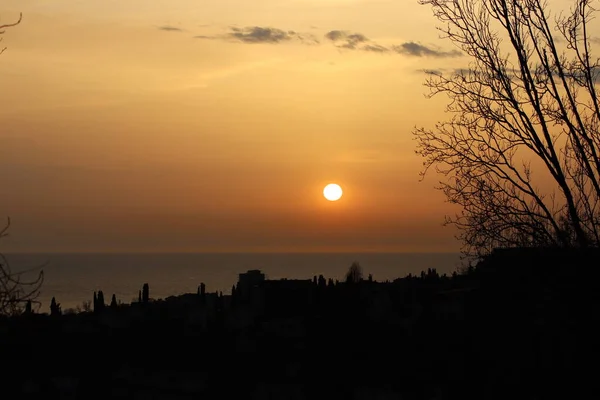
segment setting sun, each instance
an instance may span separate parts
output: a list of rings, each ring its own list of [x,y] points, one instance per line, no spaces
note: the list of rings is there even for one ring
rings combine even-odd
[[[452,43],[440,41],[429,9],[414,1],[312,0],[250,2],[241,0],[205,0],[200,8],[194,0],[129,0],[111,8],[102,0],[80,2],[0,0],[0,25],[21,23],[1,30],[0,89],[9,100],[0,107],[0,182],[9,189],[0,199],[0,231],[7,216],[12,219],[11,238],[0,238],[0,251],[9,253],[198,252],[353,252],[378,248],[391,252],[459,250],[454,234],[439,222],[460,210],[429,182],[419,182],[422,160],[414,155],[413,127],[425,127],[444,117],[445,102],[426,98],[423,83],[429,70],[468,68],[467,60],[453,51]],[[595,24],[593,37],[600,37],[600,24]],[[67,299],[57,299],[67,309]],[[32,197],[32,190],[46,195]]]
[[[340,186],[336,184],[332,183],[333,184],[329,184],[323,189],[323,194],[326,199],[330,201],[335,201],[339,200],[342,196],[343,192]]]

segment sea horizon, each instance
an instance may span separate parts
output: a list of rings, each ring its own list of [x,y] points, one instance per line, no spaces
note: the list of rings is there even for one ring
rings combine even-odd
[[[37,254],[41,255],[50,254],[461,254],[460,251],[387,251],[370,250],[350,251],[340,251],[336,250],[328,251],[287,251],[283,250],[269,251],[258,250],[254,251],[191,251],[163,251],[141,250],[124,251],[110,250],[106,250],[82,251],[75,250],[71,251],[0,251],[0,254],[8,255],[27,254]]]
[[[441,274],[456,271],[461,265],[460,253],[388,252],[191,252],[42,252],[35,253],[6,252],[5,256],[13,272],[27,271],[30,278],[41,269],[44,273],[44,282],[38,299],[41,303],[39,312],[46,312],[52,296],[62,305],[63,310],[76,307],[92,299],[94,291],[102,290],[107,302],[114,293],[118,300],[128,304],[137,298],[138,292],[144,283],[149,283],[151,296],[156,299],[196,292],[200,283],[205,283],[208,292],[220,291],[227,294],[237,282],[239,274],[252,269],[259,269],[270,279],[310,279],[321,274],[328,278],[341,280],[352,262],[358,262],[362,266],[365,279],[370,273],[376,281],[390,281],[434,267]]]

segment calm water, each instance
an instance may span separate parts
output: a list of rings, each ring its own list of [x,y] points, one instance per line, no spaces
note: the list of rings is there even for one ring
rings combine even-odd
[[[123,302],[128,303],[135,298],[145,282],[150,285],[150,298],[160,298],[196,291],[199,284],[204,281],[209,292],[220,291],[229,293],[239,274],[250,269],[260,269],[271,279],[287,278],[306,279],[322,274],[327,278],[342,279],[351,263],[356,260],[362,265],[365,276],[370,273],[378,281],[391,280],[434,267],[441,273],[452,273],[460,264],[459,255],[451,253],[364,253],[360,254],[342,253],[304,253],[250,254],[232,253],[210,254],[205,253],[191,254],[178,253],[174,254],[6,254],[13,271],[26,270],[46,263],[44,269],[45,280],[39,299],[42,303],[40,311],[48,313],[50,300],[54,295],[64,310],[81,305],[83,301],[91,300],[94,291],[102,290],[108,303],[113,293]]]

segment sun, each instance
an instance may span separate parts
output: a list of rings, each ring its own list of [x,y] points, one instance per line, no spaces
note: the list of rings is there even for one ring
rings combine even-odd
[[[326,199],[330,201],[335,201],[339,200],[342,196],[343,192],[341,187],[337,184],[333,183],[326,185],[323,191],[323,194]]]

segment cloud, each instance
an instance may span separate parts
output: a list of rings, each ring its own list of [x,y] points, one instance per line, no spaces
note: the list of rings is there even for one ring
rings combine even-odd
[[[399,54],[401,54],[418,57],[432,57],[436,58],[457,57],[462,56],[461,52],[457,50],[453,50],[448,52],[437,50],[431,48],[415,42],[405,42],[404,44],[398,45],[392,47],[392,50]]]
[[[345,49],[356,50],[378,53],[386,53],[392,51],[399,54],[416,57],[431,57],[438,58],[463,56],[461,52],[455,50],[448,52],[437,50],[412,41],[389,47],[381,45],[370,40],[366,35],[359,33],[351,33],[347,31],[337,30],[331,30],[325,34],[325,38],[334,43],[336,47]]]
[[[417,72],[420,72],[429,75],[442,75],[444,71],[444,69],[418,69]]]
[[[364,35],[360,33],[351,33],[346,31],[336,30],[332,30],[325,34],[325,37],[334,43],[337,47],[349,49],[357,49],[358,45],[362,43],[369,42],[369,39]]]
[[[199,35],[195,35],[197,36],[193,36],[193,38],[200,39],[204,39],[208,40],[217,39],[217,37],[215,36]]]
[[[253,27],[239,28],[233,27],[231,28],[232,32],[228,34],[231,37],[245,43],[277,43],[291,40],[295,34],[293,31],[284,31],[280,29],[267,27],[260,27],[257,26]]]
[[[428,75],[444,76],[448,77],[453,76],[451,77],[460,76],[468,76],[474,73],[474,70],[467,68],[450,68],[452,69],[444,68],[422,68],[415,71],[421,73]],[[518,74],[518,71],[513,69],[506,72],[510,76]]]
[[[442,76],[442,75],[454,77],[459,76],[463,76],[467,77],[475,75],[481,75],[483,71],[475,71],[471,69],[463,68],[451,69],[439,68],[437,69],[418,69],[415,71],[429,75]],[[508,77],[519,80],[520,71],[516,69],[507,69],[505,72]],[[592,81],[596,84],[600,83],[600,68],[594,68],[592,71]],[[572,80],[580,81],[586,78],[582,75],[580,76],[570,73],[565,73],[565,77]],[[556,78],[560,78],[558,72],[554,71],[552,75]]]
[[[336,47],[341,49],[362,51],[381,54],[386,53],[394,53],[414,57],[428,57],[435,58],[458,57],[463,55],[458,50],[444,51],[429,47],[413,41],[406,42],[399,45],[385,46],[372,41],[365,34],[343,30],[331,30],[324,34],[324,38]],[[247,44],[277,44],[296,41],[305,44],[320,44],[319,40],[313,34],[281,29],[272,27],[256,26],[237,27],[231,26],[226,33],[214,35],[197,35],[192,37],[198,39],[232,41]],[[160,28],[166,30],[180,30],[169,26]]]
[[[298,41],[307,44],[314,44],[319,43],[316,37],[311,34],[305,34],[290,30],[284,30],[271,27],[250,26],[241,28],[235,27],[230,27],[228,33],[214,36],[200,35],[193,36],[194,38],[201,39],[211,39],[232,40],[247,44],[276,44],[284,42]]]
[[[363,46],[362,50],[372,52],[380,53],[389,52],[390,50],[386,47],[376,44],[368,44],[364,46]]]
[[[164,25],[166,26],[162,26],[158,27],[158,29],[163,31],[178,32],[182,32],[183,30],[183,29],[176,27],[168,25]]]

